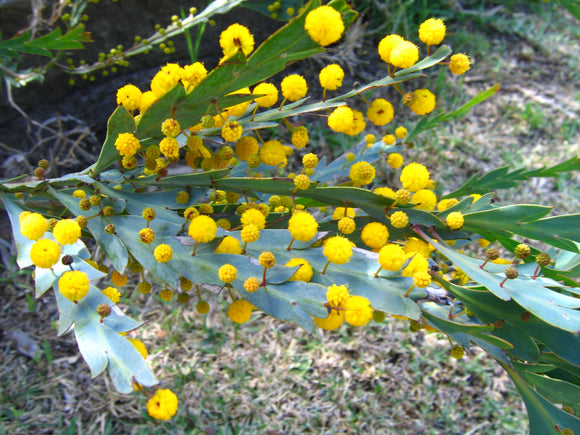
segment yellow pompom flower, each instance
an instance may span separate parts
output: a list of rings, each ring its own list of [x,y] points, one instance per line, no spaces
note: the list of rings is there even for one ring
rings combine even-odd
[[[242,137],[243,130],[242,126],[236,121],[227,121],[224,125],[221,130],[221,135],[223,139],[227,142],[235,142]]]
[[[387,270],[395,272],[401,269],[401,268],[407,259],[407,257],[403,249],[399,245],[391,244],[387,244],[380,249],[379,254],[378,261],[381,266],[381,268]]]
[[[218,276],[221,281],[227,284],[232,282],[236,279],[237,275],[237,271],[236,267],[230,264],[225,264],[220,267],[218,271]]]
[[[292,74],[284,78],[281,83],[281,88],[284,98],[292,102],[297,101],[305,97],[307,93],[308,89],[307,82],[301,75],[297,74]]]
[[[315,323],[319,328],[327,330],[335,330],[343,324],[344,320],[344,316],[343,311],[331,310],[327,318],[320,318],[314,317],[313,319]]]
[[[317,233],[318,229],[318,223],[314,217],[310,214],[306,212],[296,212],[290,219],[288,225],[288,229],[294,239],[304,242],[311,240]]]
[[[436,103],[436,99],[434,94],[427,89],[418,89],[413,92],[415,97],[413,102],[408,107],[415,113],[419,115],[424,115],[429,113],[433,111],[435,107]]]
[[[181,76],[181,81],[187,93],[189,93],[196,87],[207,77],[208,72],[204,65],[200,62],[196,62],[190,65],[186,65],[183,69]]]
[[[250,243],[254,242],[258,240],[260,235],[260,231],[257,226],[253,224],[250,224],[243,227],[240,233],[240,236],[242,240],[242,242],[246,243]]]
[[[402,126],[400,126],[396,128],[395,133],[396,137],[402,139],[403,139],[407,136],[408,132],[406,128]]]
[[[276,104],[279,98],[279,94],[278,90],[274,84],[268,83],[260,83],[253,89],[252,94],[258,95],[263,94],[263,96],[257,98],[253,101],[260,107],[268,108]]]
[[[374,124],[378,126],[383,126],[389,123],[393,119],[394,115],[394,110],[392,104],[386,100],[381,98],[373,100],[370,106],[367,110],[366,115],[369,120]]]
[[[253,307],[253,305],[245,300],[241,299],[234,302],[229,306],[227,314],[230,319],[234,322],[240,324],[244,323],[250,320]]]
[[[403,249],[407,256],[414,255],[415,253],[419,254],[425,258],[429,257],[431,253],[435,248],[428,243],[422,240],[415,237],[409,237],[405,243]]]
[[[353,136],[360,134],[366,128],[366,124],[363,113],[357,110],[352,109],[353,115],[353,121],[352,125],[346,126],[343,132],[348,135]]]
[[[266,251],[260,254],[258,258],[260,265],[266,269],[272,268],[276,264],[276,260],[275,256],[272,252]]]
[[[355,220],[349,217],[342,217],[338,222],[337,226],[339,231],[344,234],[351,234],[355,231],[356,227],[356,225]]]
[[[144,228],[139,231],[139,236],[141,241],[146,244],[149,244],[153,242],[155,238],[155,234],[153,230],[149,228]]]
[[[375,177],[376,171],[374,167],[369,163],[364,161],[360,161],[352,165],[350,169],[349,176],[351,180],[355,186],[360,186],[372,183]]]
[[[419,57],[419,52],[418,48],[414,43],[404,40],[396,44],[393,48],[390,54],[390,63],[395,66],[403,69],[408,68],[412,66],[418,61]]]
[[[134,338],[128,338],[128,340],[136,349],[142,357],[144,359],[148,358],[148,353],[147,349],[145,345],[141,340]]]
[[[183,70],[178,64],[172,63],[168,63],[155,75],[151,82],[151,90],[156,98],[159,99],[178,84],[183,74]]]
[[[414,192],[425,188],[428,184],[430,175],[428,169],[423,165],[419,163],[414,162],[405,166],[401,172],[400,176],[400,180],[404,189]]]
[[[215,237],[217,230],[217,225],[215,221],[210,217],[206,215],[201,215],[192,219],[188,228],[188,233],[196,242],[205,243],[211,242]]]
[[[387,158],[387,162],[393,169],[397,169],[403,165],[404,160],[401,154],[397,153],[391,153]]]
[[[108,287],[102,290],[103,294],[109,298],[114,304],[116,304],[120,301],[121,293],[114,287]]]
[[[306,259],[299,258],[291,258],[284,266],[291,267],[300,266],[294,274],[289,279],[289,281],[300,281],[309,282],[312,278],[313,274],[313,270],[311,266]]]
[[[461,212],[450,212],[446,219],[446,224],[449,228],[453,230],[457,230],[461,228],[463,226],[464,222],[464,218]]]
[[[242,214],[241,219],[242,226],[244,227],[251,224],[255,225],[259,230],[264,229],[266,223],[266,219],[264,215],[261,211],[257,209],[252,208],[247,210]]]
[[[390,217],[391,225],[396,228],[403,228],[407,226],[409,221],[409,219],[406,213],[402,211],[395,211]]]
[[[309,153],[304,155],[302,159],[302,163],[305,168],[315,168],[318,164],[319,160],[317,155],[312,153]]]
[[[382,141],[386,144],[384,145],[392,145],[394,144],[396,140],[395,136],[391,134],[388,134],[382,137]]]
[[[426,189],[421,189],[414,193],[412,197],[411,201],[417,205],[414,208],[421,210],[428,211],[433,211],[437,203],[437,198],[435,194],[432,190]]]
[[[471,65],[471,62],[468,56],[462,53],[458,53],[451,56],[449,66],[450,71],[454,74],[459,75],[463,74],[469,70]]]
[[[419,39],[427,45],[435,45],[440,44],[443,40],[445,36],[446,32],[446,27],[444,23],[441,19],[429,18],[420,25],[419,30]]]
[[[262,145],[259,150],[259,155],[260,159],[264,164],[272,166],[277,166],[283,163],[286,159],[284,148],[281,142],[277,140],[269,140]]]
[[[419,271],[413,275],[413,281],[415,286],[420,288],[424,288],[430,285],[432,278],[431,280],[431,275],[426,271]]]
[[[339,207],[335,209],[333,213],[332,220],[339,220],[344,217],[349,217],[353,218],[356,217],[356,213],[354,209],[352,208],[343,207]]]
[[[382,60],[387,63],[391,63],[390,59],[391,53],[394,47],[400,42],[405,40],[399,35],[395,34],[391,34],[384,37],[379,43],[378,48],[378,52]]]
[[[386,187],[376,187],[373,192],[379,195],[389,198],[395,198],[395,193],[392,188]]]
[[[155,95],[152,91],[147,91],[142,94],[141,101],[139,106],[139,110],[140,114],[142,114],[147,111],[147,109],[157,101],[157,97]]]
[[[127,156],[129,157],[135,155],[141,146],[139,139],[131,133],[120,133],[115,141],[115,146],[121,156]]]
[[[163,155],[169,159],[174,159],[179,157],[179,145],[178,141],[174,138],[170,137],[165,137],[160,141],[159,146],[160,150]]]
[[[54,226],[53,231],[53,235],[55,239],[59,244],[64,245],[69,245],[73,244],[80,238],[81,234],[81,228],[77,221],[72,219],[65,219],[60,221]]]
[[[229,116],[240,116],[244,114],[251,102],[250,100],[231,106],[227,107],[226,112]],[[229,95],[248,95],[252,94],[248,86],[243,88],[228,94]]]
[[[459,202],[456,198],[451,198],[449,199],[444,199],[439,201],[437,205],[437,210],[439,211],[443,211],[448,209],[455,205]]]
[[[327,122],[329,127],[333,130],[337,132],[345,132],[349,128],[351,128],[354,124],[354,113],[352,109],[347,106],[342,106],[335,108],[328,118]]]
[[[365,326],[372,318],[373,310],[368,299],[362,296],[351,296],[346,302],[344,306],[345,309],[344,316],[346,322],[353,326]]]
[[[58,287],[61,294],[66,298],[76,303],[77,302],[87,295],[90,287],[90,282],[86,273],[79,271],[67,271],[59,278]]]
[[[164,135],[168,137],[174,138],[174,137],[178,136],[181,131],[181,127],[178,121],[174,119],[170,118],[169,118],[162,122],[161,126],[161,130]]]
[[[411,260],[403,270],[402,276],[407,277],[413,277],[416,273],[421,272],[428,272],[428,262],[426,258],[421,255],[416,254],[412,254],[413,256]]]
[[[225,58],[229,58],[235,55],[240,50],[246,57],[254,50],[254,38],[247,27],[244,26],[237,23],[234,23],[221,33],[219,42]]]
[[[156,260],[160,263],[165,263],[171,260],[173,256],[173,250],[170,245],[164,244],[159,244],[154,250],[154,256]]]
[[[118,89],[116,96],[118,106],[119,105],[123,105],[124,108],[131,112],[138,108],[141,103],[142,94],[141,90],[132,84],[128,84]]]
[[[31,240],[37,240],[41,238],[48,229],[48,221],[39,213],[24,212],[19,215],[20,227],[20,231],[23,236]]]
[[[258,142],[255,137],[249,136],[243,136],[236,142],[235,147],[235,153],[237,157],[241,160],[246,161],[250,155],[257,154],[259,150],[259,146]]]
[[[305,174],[298,174],[294,179],[294,183],[296,187],[296,189],[301,190],[306,190],[310,187],[311,181],[310,183],[310,178]]]
[[[30,259],[35,266],[42,268],[50,268],[58,262],[61,254],[61,247],[54,241],[47,239],[38,239],[32,246],[30,252]]]
[[[174,296],[174,292],[171,290],[167,288],[161,291],[160,290],[159,296],[162,301],[166,302],[170,301],[173,297]]]
[[[341,236],[334,236],[327,239],[324,245],[323,254],[329,262],[336,264],[344,264],[350,261],[350,259],[353,253],[352,247],[352,243],[348,239]]]
[[[154,396],[150,398],[146,405],[149,415],[153,418],[159,420],[169,420],[177,413],[178,405],[178,397],[169,389],[158,389]]]
[[[320,71],[319,75],[319,79],[321,87],[327,90],[335,90],[342,86],[342,84],[344,77],[344,71],[338,64],[332,64],[325,67]]]
[[[326,296],[329,304],[332,308],[337,308],[344,307],[347,300],[351,297],[348,290],[346,286],[334,284],[328,287]]]
[[[364,243],[368,246],[373,249],[379,249],[383,247],[388,241],[389,233],[388,228],[383,224],[379,222],[373,222],[366,224],[361,233],[361,238]]]
[[[218,246],[214,252],[218,253],[237,254],[238,255],[242,254],[242,249],[239,241],[235,238],[230,236],[226,236]]]
[[[314,41],[322,46],[327,46],[336,42],[340,39],[345,29],[341,14],[331,6],[323,5],[309,12],[306,17],[304,26],[306,31],[312,39]]]

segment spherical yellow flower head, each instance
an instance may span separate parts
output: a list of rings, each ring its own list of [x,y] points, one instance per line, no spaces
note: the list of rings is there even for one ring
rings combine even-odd
[[[77,221],[72,219],[65,219],[58,222],[53,229],[53,235],[55,239],[59,244],[64,245],[69,245],[73,244],[80,238],[81,234],[81,228]]]
[[[425,258],[428,258],[431,254],[431,253],[435,248],[428,243],[420,239],[413,237],[409,237],[405,243],[403,247],[404,253],[408,256],[416,254],[419,254]]]
[[[174,138],[170,137],[165,137],[160,141],[159,146],[160,150],[163,155],[169,159],[175,159],[179,157],[179,145],[178,141]]]
[[[178,121],[174,120],[176,119],[169,118],[162,122],[161,126],[161,130],[162,132],[165,136],[173,138],[177,136],[181,131],[181,127]]]
[[[310,214],[306,212],[296,212],[290,219],[288,225],[288,229],[294,239],[305,242],[310,240],[317,234],[318,228],[318,223],[314,217]]]
[[[252,293],[258,290],[260,285],[260,282],[258,278],[254,277],[249,277],[244,283],[244,288],[247,292]]]
[[[230,116],[240,116],[244,114],[251,102],[252,101],[246,101],[232,106],[230,106],[226,109],[226,113]],[[238,95],[242,94],[244,95],[248,95],[252,94],[249,87],[245,87],[227,95]]]
[[[207,77],[208,72],[204,65],[200,62],[196,62],[192,64],[184,66],[183,68],[181,77],[181,81],[187,93],[189,93],[196,87]]]
[[[396,45],[404,40],[400,35],[394,34],[390,34],[383,38],[379,43],[378,48],[378,52],[382,60],[387,63],[391,63],[390,59],[391,53],[393,49]]]
[[[218,271],[218,276],[221,281],[227,284],[232,282],[236,279],[237,275],[237,268],[230,264],[224,264],[226,265],[222,265]]]
[[[421,189],[414,193],[411,200],[413,203],[418,204],[414,208],[427,211],[433,211],[437,203],[437,198],[435,194],[432,190],[426,189]]]
[[[352,296],[346,300],[344,307],[345,308],[344,317],[346,322],[353,326],[365,326],[372,318],[373,314],[373,310],[368,299],[361,296]]]
[[[253,224],[250,224],[243,227],[240,233],[240,236],[242,240],[242,242],[247,243],[252,243],[258,240],[260,235],[260,231],[257,226]]]
[[[196,311],[200,314],[204,315],[208,313],[210,308],[209,303],[206,301],[199,301],[196,305]]]
[[[465,351],[462,346],[458,345],[454,345],[451,349],[450,351],[450,355],[455,359],[462,359],[465,354]],[[564,433],[564,430],[561,432]]]
[[[389,198],[393,198],[395,197],[395,193],[392,188],[386,187],[376,187],[373,192],[376,194]]]
[[[153,242],[155,238],[155,234],[153,230],[149,228],[144,228],[139,231],[139,236],[141,241],[146,244],[149,244]]]
[[[356,225],[355,220],[349,217],[342,217],[338,222],[338,229],[341,233],[346,234],[346,235],[351,234],[355,231],[356,227]]]
[[[306,17],[304,26],[311,39],[322,46],[327,46],[336,42],[340,39],[345,29],[341,14],[337,10],[330,6],[323,5],[309,12]]]
[[[369,163],[364,161],[360,161],[352,165],[350,169],[349,176],[351,180],[355,186],[360,186],[372,183],[375,177],[376,172],[374,167]]]
[[[337,308],[344,307],[347,300],[351,297],[346,286],[342,285],[336,285],[334,284],[330,286],[329,285],[326,296],[329,304],[331,308]]]
[[[160,263],[165,263],[171,260],[173,256],[173,250],[170,245],[164,244],[159,244],[154,250],[154,256],[156,260]]]
[[[205,243],[211,242],[215,237],[217,230],[217,225],[215,221],[210,217],[206,215],[201,215],[192,219],[188,229],[188,233],[196,242]]]
[[[226,236],[218,246],[214,252],[218,253],[237,254],[238,255],[242,254],[242,249],[239,241],[235,238],[230,236]]]
[[[305,97],[307,93],[308,89],[307,83],[305,79],[300,75],[296,74],[292,74],[284,78],[281,83],[281,88],[284,98],[292,102],[297,101]]]
[[[157,101],[157,97],[155,95],[152,91],[147,91],[142,94],[141,101],[139,106],[139,110],[140,114],[142,114],[147,111],[147,109]]]
[[[176,195],[176,202],[180,204],[185,204],[189,202],[190,198],[190,196],[188,192],[183,190],[179,191],[178,191]]]
[[[396,137],[402,139],[403,139],[407,136],[408,132],[406,128],[402,126],[400,126],[396,128],[395,133]]]
[[[263,94],[263,96],[257,98],[253,101],[260,107],[268,108],[276,104],[279,98],[279,94],[278,90],[274,84],[268,83],[260,83],[253,89],[252,94],[258,95]]]
[[[320,318],[314,317],[313,319],[315,323],[319,328],[327,330],[335,330],[343,324],[344,320],[344,312],[336,310],[331,310],[327,318]]]
[[[345,132],[349,128],[351,128],[354,124],[354,111],[347,106],[341,106],[336,108],[335,108],[328,118],[328,126],[333,130],[337,132]]]
[[[249,156],[258,153],[259,149],[259,145],[257,141],[254,137],[250,136],[243,136],[236,142],[235,147],[235,153],[237,157],[241,160],[246,161]]]
[[[368,246],[373,249],[379,249],[386,245],[388,240],[389,234],[388,228],[383,224],[379,222],[373,222],[366,224],[361,233],[361,238],[364,243]]]
[[[148,353],[147,349],[145,345],[141,340],[134,338],[128,338],[128,340],[136,349],[142,357],[144,359],[148,358]]]
[[[411,193],[409,190],[405,189],[400,189],[395,192],[395,193],[394,197],[400,205],[404,205],[410,202],[411,198]]]
[[[311,266],[306,259],[299,258],[291,258],[284,266],[291,267],[300,266],[296,272],[289,279],[289,281],[300,281],[309,282],[312,278],[313,274],[313,270]]]
[[[450,212],[446,219],[446,224],[450,229],[455,230],[461,229],[464,223],[464,218],[461,212]]]
[[[155,395],[148,401],[146,406],[149,414],[152,418],[159,420],[169,420],[176,414],[178,407],[178,398],[170,389],[161,389],[156,391]]]
[[[407,259],[407,257],[403,249],[399,245],[391,244],[387,244],[380,249],[379,254],[378,261],[381,266],[381,268],[387,270],[395,272],[401,269],[401,268]]]
[[[77,302],[87,295],[90,287],[90,282],[86,273],[78,271],[67,271],[59,278],[58,285],[59,291],[65,298],[74,302]]]
[[[116,96],[117,102],[118,105],[122,105],[130,112],[135,110],[139,107],[141,103],[142,93],[140,89],[133,85],[129,84],[122,87],[118,89]]]
[[[413,92],[415,97],[413,102],[408,106],[413,112],[419,115],[424,115],[429,113],[433,111],[435,107],[436,103],[436,99],[434,94],[427,89],[418,89]]]
[[[266,252],[261,253],[258,258],[260,265],[266,269],[273,268],[276,263],[276,259],[274,254],[270,252],[266,251]]]
[[[353,109],[353,124],[344,129],[343,133],[348,135],[353,136],[360,134],[366,128],[366,124],[363,113],[357,110]]]
[[[155,75],[151,82],[151,90],[157,100],[178,84],[183,74],[183,70],[178,64],[168,63]]]
[[[454,74],[459,75],[463,74],[469,70],[471,65],[471,62],[468,56],[462,53],[452,55],[450,59],[449,66],[450,71]]]
[[[441,19],[429,18],[420,25],[419,30],[419,39],[427,45],[435,45],[440,44],[443,40],[445,36],[446,32],[446,27],[444,23]]]
[[[37,240],[41,238],[48,229],[48,221],[41,215],[38,213],[24,212],[19,215],[20,227],[20,231],[23,236],[31,240]]]
[[[327,90],[335,90],[342,86],[342,84],[344,77],[344,71],[338,64],[332,64],[325,67],[320,71],[319,76],[320,85]]]
[[[174,296],[174,292],[171,290],[167,288],[161,291],[160,290],[159,296],[162,301],[166,302],[170,301],[173,297]]]
[[[80,189],[76,189],[72,194],[73,197],[81,199],[86,198],[86,192]]]
[[[421,255],[416,254],[412,254],[413,256],[411,260],[405,268],[403,269],[402,276],[407,277],[413,277],[416,273],[421,272],[428,272],[428,262],[426,258]]]
[[[152,287],[150,283],[144,281],[138,284],[137,289],[141,294],[149,294],[151,291]]]
[[[310,183],[310,178],[305,174],[299,174],[301,175],[297,175],[294,179],[294,183],[297,189],[300,190],[306,190],[310,187],[311,181]]]
[[[262,163],[272,166],[277,166],[283,163],[286,159],[284,148],[281,142],[277,140],[269,140],[262,145],[259,150],[259,157]]]
[[[394,144],[396,140],[395,136],[391,134],[388,134],[382,137],[382,141],[386,144],[384,145],[392,145]]]
[[[102,290],[103,294],[109,298],[114,304],[116,304],[120,301],[121,293],[114,287],[108,287]]]
[[[242,226],[244,227],[251,224],[255,225],[259,230],[264,229],[266,223],[266,219],[263,213],[259,209],[250,208],[243,213],[241,219]]]
[[[50,268],[58,262],[61,252],[61,247],[54,241],[47,239],[38,239],[32,246],[30,252],[30,258],[34,265],[41,268]]]
[[[425,188],[428,184],[430,175],[428,169],[423,165],[419,163],[414,162],[405,166],[401,172],[400,176],[400,180],[404,189],[414,192]]]
[[[408,225],[409,221],[409,219],[406,213],[402,211],[395,211],[390,217],[391,225],[396,228],[404,228]]]
[[[308,129],[304,126],[297,126],[292,133],[291,140],[292,144],[298,149],[305,147],[308,143],[309,139]]]
[[[222,128],[221,133],[222,138],[227,142],[235,142],[242,137],[243,130],[242,126],[236,121],[227,121]]]
[[[417,271],[413,276],[413,281],[415,286],[420,288],[424,288],[430,285],[431,281],[431,275],[426,271]]]
[[[439,211],[443,211],[448,209],[452,207],[458,203],[459,201],[455,198],[452,198],[448,199],[444,199],[439,201],[437,205],[437,210]]]
[[[356,213],[354,209],[352,208],[343,207],[339,207],[335,209],[333,213],[332,220],[339,220],[344,217],[349,217],[353,218],[356,217]]]
[[[323,254],[331,263],[338,264],[344,264],[350,261],[350,259],[353,253],[352,247],[352,243],[348,239],[341,236],[334,236],[327,239],[324,245]]]
[[[302,159],[302,163],[305,168],[315,168],[318,164],[319,160],[316,154],[311,153],[305,154]]]
[[[253,307],[253,305],[245,300],[241,299],[234,302],[229,306],[227,314],[230,319],[234,322],[240,324],[244,323],[250,320]]]
[[[392,104],[386,100],[381,98],[373,100],[370,106],[367,110],[366,115],[370,121],[374,124],[378,126],[383,126],[389,123],[393,119],[394,115],[394,110]]]
[[[121,156],[131,156],[135,155],[141,146],[139,140],[131,133],[120,133],[115,141],[115,146]]]
[[[240,50],[246,57],[254,50],[254,38],[247,27],[244,26],[237,23],[234,23],[221,33],[219,42],[225,58],[229,58],[235,55]]]
[[[128,278],[126,274],[122,274],[115,270],[116,271],[113,271],[111,276],[111,280],[114,285],[118,287],[122,287],[127,284],[128,280]]]
[[[403,165],[404,160],[402,155],[398,153],[390,153],[387,159],[387,163],[394,169],[397,169]]]
[[[404,40],[394,46],[390,54],[390,63],[395,66],[403,69],[408,68],[412,66],[418,61],[419,57],[419,52],[418,48],[414,43]]]

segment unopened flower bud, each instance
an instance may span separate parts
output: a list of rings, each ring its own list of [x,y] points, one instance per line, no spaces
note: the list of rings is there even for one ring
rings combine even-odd
[[[70,255],[65,255],[64,257],[63,255],[62,261],[61,259],[63,265],[67,266],[72,264],[73,262],[73,257]]]
[[[517,245],[514,252],[517,257],[523,259],[527,258],[530,255],[531,251],[530,247],[527,245],[522,243],[522,244]]]
[[[115,234],[115,228],[114,224],[107,224],[105,227],[105,233],[110,234]]]
[[[98,305],[96,310],[98,315],[102,318],[108,317],[111,313],[111,308],[108,304],[104,303]]]
[[[551,258],[549,254],[545,253],[541,253],[536,256],[536,261],[540,266],[545,267],[551,264]]]
[[[215,124],[214,117],[208,114],[201,117],[201,121],[200,121],[203,128],[206,129],[213,128]]]
[[[86,198],[84,198],[79,201],[79,208],[82,210],[86,211],[90,209],[91,207],[91,205],[88,199]]]
[[[38,162],[38,167],[42,168],[46,170],[49,168],[49,161],[45,159],[43,159]]]
[[[45,170],[41,167],[37,167],[34,171],[35,178],[36,177],[40,179],[42,179],[44,178]]]
[[[402,99],[402,103],[407,106],[411,106],[412,105],[416,102],[417,98],[414,92],[409,92],[404,95]]]
[[[103,215],[107,217],[109,217],[113,215],[114,209],[112,206],[105,206],[103,209]]]
[[[493,248],[488,248],[485,252],[488,259],[492,261],[497,259],[500,257],[500,253],[498,249],[491,247]]]

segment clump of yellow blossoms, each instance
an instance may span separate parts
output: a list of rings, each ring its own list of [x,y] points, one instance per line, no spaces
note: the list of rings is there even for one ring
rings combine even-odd
[[[323,5],[308,13],[306,18],[304,27],[308,34],[314,41],[323,46],[326,46],[338,41],[341,37],[344,31],[344,24],[340,13],[331,6]]]

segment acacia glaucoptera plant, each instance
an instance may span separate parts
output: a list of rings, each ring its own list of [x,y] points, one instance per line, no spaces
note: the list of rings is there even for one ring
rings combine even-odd
[[[199,316],[210,311],[209,296],[216,288],[225,288],[217,297],[229,299],[228,317],[235,323],[245,323],[256,309],[310,331],[315,328],[336,329],[345,322],[357,328],[392,315],[408,319],[413,326],[448,335],[451,355],[460,359],[471,346],[483,347],[509,373],[525,401],[533,434],[572,433],[580,429],[580,337],[580,298],[576,279],[580,265],[580,215],[549,216],[550,206],[492,203],[492,190],[511,187],[530,177],[547,177],[580,168],[580,159],[573,158],[553,167],[529,171],[500,168],[482,176],[475,176],[455,191],[444,193],[426,166],[418,162],[404,163],[405,142],[439,123],[462,115],[498,90],[495,86],[452,112],[430,115],[437,107],[435,94],[413,83],[433,68],[448,68],[453,75],[469,71],[470,58],[442,44],[447,29],[440,19],[431,18],[417,28],[422,48],[398,35],[386,35],[378,45],[378,55],[388,66],[388,76],[341,93],[344,71],[336,63],[324,67],[316,80],[288,73],[278,86],[270,79],[292,63],[313,55],[341,39],[357,16],[345,0],[335,0],[324,6],[313,0],[257,48],[250,29],[235,23],[221,33],[222,60],[212,71],[200,63],[183,66],[168,63],[154,76],[147,92],[129,84],[117,90],[118,107],[109,119],[107,136],[98,160],[86,170],[53,179],[43,178],[48,161],[42,161],[33,176],[2,181],[0,195],[11,220],[20,268],[35,266],[35,289],[37,298],[53,287],[60,315],[59,335],[73,330],[81,352],[94,377],[107,369],[114,386],[124,394],[138,390],[148,395],[147,410],[154,419],[168,420],[178,412],[178,397],[169,389],[147,392],[159,382],[145,361],[147,351],[141,342],[123,335],[141,326],[116,306],[129,273],[139,278],[138,291],[158,296],[166,302],[194,303]],[[318,157],[301,117],[321,113],[334,135],[362,136],[358,144],[334,160]],[[421,120],[412,129],[387,127],[382,138],[364,134],[367,122],[384,127],[392,121],[395,108]],[[379,164],[398,175],[398,185],[381,186],[375,171]],[[400,101],[391,102],[379,95],[388,85],[400,92]],[[310,102],[309,89],[322,87],[323,101]],[[486,249],[485,259],[468,253],[472,244]],[[362,96],[366,114],[349,103]]]

